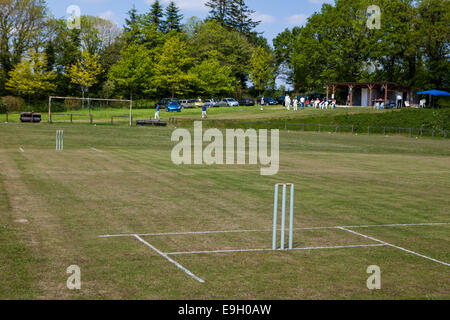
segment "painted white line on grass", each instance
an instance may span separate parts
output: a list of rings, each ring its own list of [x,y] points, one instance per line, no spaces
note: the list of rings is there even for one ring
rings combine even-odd
[[[365,228],[388,227],[402,227],[425,226],[431,226],[450,225],[450,223],[422,223],[420,224],[395,224],[373,225],[349,226],[316,227],[302,228],[293,228],[298,231],[303,230],[325,230],[345,228],[351,229],[360,228]],[[233,230],[211,231],[189,232],[180,232],[158,233],[154,233],[138,234],[136,235],[143,236],[160,236],[183,235],[195,235],[210,234],[233,233],[244,233],[267,232],[272,232],[272,229],[261,229],[259,230]],[[117,234],[115,235],[100,235],[99,238],[122,237],[134,237],[136,234]]]
[[[19,149],[20,152],[24,153],[25,152],[23,148],[21,146]]]
[[[90,149],[97,152],[101,153],[104,151],[91,147]]]
[[[370,236],[365,235],[352,230],[347,229],[344,227],[340,227],[339,229],[346,231],[373,241],[378,242],[387,246],[389,246],[418,256],[438,263],[446,266],[450,266],[450,264],[440,261],[424,255],[415,252],[383,241]]]
[[[234,253],[257,252],[278,251],[282,252],[291,251],[291,250],[274,250],[270,248],[266,249],[251,249],[229,250],[225,250],[203,251],[179,252],[165,253],[168,255],[182,255],[203,254],[226,253]],[[369,244],[367,245],[358,245],[336,246],[327,246],[315,247],[295,248],[291,249],[294,250],[306,250],[304,251],[310,250],[333,249],[358,248],[361,247],[381,247],[386,245],[384,244]]]
[[[160,255],[165,258],[187,274],[196,280],[201,283],[204,283],[205,281],[195,275],[190,271],[177,262],[172,259],[165,253],[164,253],[146,241],[141,238],[140,236],[136,235],[134,235],[137,240],[138,238],[138,240],[146,245],[151,248]]]

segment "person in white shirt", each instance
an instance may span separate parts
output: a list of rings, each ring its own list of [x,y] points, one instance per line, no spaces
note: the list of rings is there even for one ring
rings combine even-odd
[[[265,103],[265,100],[263,96],[261,99],[261,111],[263,111],[263,107]]]
[[[290,99],[289,95],[286,95],[285,100],[285,106],[289,112],[290,109],[291,101],[291,97]]]
[[[300,106],[302,110],[305,108],[305,99],[306,98],[302,97],[300,99]]]
[[[402,95],[398,95],[397,98],[397,108],[402,108],[402,102],[403,98]]]
[[[298,102],[297,98],[294,98],[293,104],[294,110],[294,111],[298,111]]]

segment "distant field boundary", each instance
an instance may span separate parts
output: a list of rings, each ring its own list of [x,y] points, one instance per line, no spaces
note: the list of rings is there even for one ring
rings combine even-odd
[[[172,118],[169,118],[169,125],[180,127],[186,125],[190,126],[195,121],[203,121],[203,127],[212,128],[250,129],[276,129],[308,132],[343,133],[362,134],[403,135],[411,137],[438,137],[448,139],[448,130],[416,128],[388,127],[389,126],[381,127],[369,126],[366,128],[354,125],[320,124],[300,123],[285,121],[255,121],[249,120],[245,121],[237,120],[198,119],[188,118]]]

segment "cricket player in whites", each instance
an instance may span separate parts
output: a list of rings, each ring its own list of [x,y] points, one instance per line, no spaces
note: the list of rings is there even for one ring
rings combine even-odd
[[[288,94],[286,94],[285,101],[285,107],[286,107],[288,111],[290,111],[291,99]]]
[[[160,106],[158,103],[156,107],[155,115],[154,119],[158,121],[160,121]]]

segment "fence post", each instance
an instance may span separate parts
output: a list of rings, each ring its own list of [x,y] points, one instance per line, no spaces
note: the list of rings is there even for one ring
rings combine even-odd
[[[423,137],[423,128],[420,128],[420,137]]]
[[[252,128],[252,121],[251,120],[249,125],[251,130]]]
[[[216,128],[216,120],[213,120],[213,127]]]
[[[354,125],[352,125],[352,134],[354,134]]]
[[[444,131],[444,136],[443,136],[445,140],[447,137],[447,131],[445,128],[444,130],[443,133]]]
[[[90,124],[93,124],[93,116],[91,113],[90,118]]]
[[[267,130],[270,130],[270,121],[268,121],[267,124]]]
[[[72,125],[73,121],[73,114],[70,114],[70,122]]]
[[[111,125],[113,125],[114,118],[115,117],[111,116]]]
[[[285,130],[287,130],[287,121],[285,121]]]
[[[337,125],[336,124],[335,133],[338,133],[339,126]]]
[[[302,130],[304,133],[305,129],[305,125],[306,124],[302,123]]]
[[[368,135],[370,135],[370,125],[368,128]]]
[[[8,111],[6,111],[6,123],[8,123]]]
[[[318,131],[320,134],[321,130],[321,124],[318,124]]]
[[[384,127],[383,130],[383,134],[386,135],[386,127]]]
[[[432,138],[436,137],[435,136],[435,131],[433,128],[432,133]]]
[[[409,131],[409,137],[412,137],[412,128],[410,128]]]
[[[234,129],[235,128],[234,121],[233,119],[232,121],[232,129]]]

